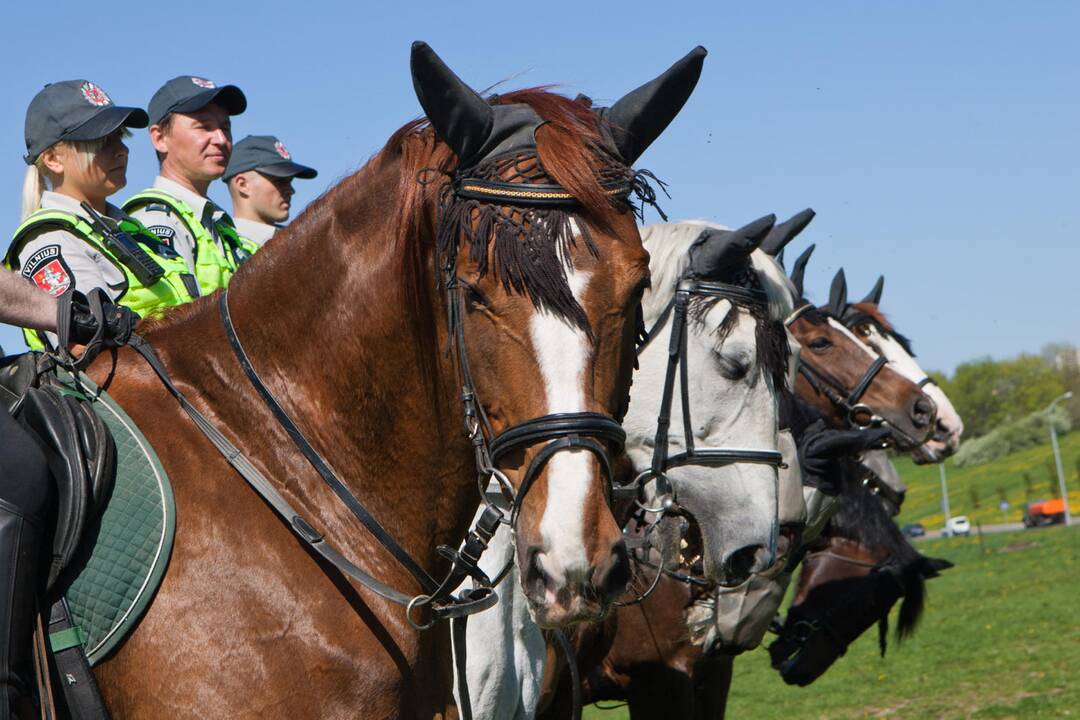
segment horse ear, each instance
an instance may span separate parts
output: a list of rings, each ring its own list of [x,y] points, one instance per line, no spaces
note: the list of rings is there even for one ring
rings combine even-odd
[[[831,285],[828,309],[833,316],[838,317],[842,316],[847,306],[847,291],[845,274],[841,267],[835,275]]]
[[[921,575],[926,579],[937,577],[941,571],[954,567],[954,564],[947,560],[943,559],[924,557],[924,559]]]
[[[884,280],[884,276],[879,276],[875,284],[870,292],[861,302],[866,303],[872,303],[879,306],[883,290]]]
[[[460,160],[471,158],[484,144],[491,133],[494,123],[494,114],[491,105],[459,78],[425,42],[417,41],[412,44],[410,65],[416,95],[426,115],[439,137],[451,147]]]
[[[714,278],[743,261],[757,248],[765,238],[775,222],[775,215],[767,215],[733,231],[706,228],[692,246],[690,254],[690,269],[697,277]]]
[[[804,286],[803,288],[805,268],[816,246],[815,244],[811,244],[795,261],[790,277],[798,295],[797,300],[805,297]]]
[[[783,223],[775,226],[762,244],[761,249],[769,255],[776,256],[792,240],[801,233],[816,215],[812,209],[807,208]]]
[[[604,112],[616,148],[627,165],[632,165],[645,150],[671,122],[681,109],[697,84],[707,51],[699,45],[660,76],[627,94]]]

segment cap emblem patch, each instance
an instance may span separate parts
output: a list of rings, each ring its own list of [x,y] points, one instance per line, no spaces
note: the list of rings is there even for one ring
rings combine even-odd
[[[214,89],[216,86],[213,81],[207,79],[196,77],[191,77],[192,83],[200,87],[208,89]]]
[[[286,160],[291,160],[291,154],[282,142],[278,141],[274,143],[274,148],[281,157]]]
[[[108,95],[100,88],[91,82],[85,82],[81,88],[81,92],[85,99],[92,105],[96,107],[103,107],[112,104],[112,102]]]

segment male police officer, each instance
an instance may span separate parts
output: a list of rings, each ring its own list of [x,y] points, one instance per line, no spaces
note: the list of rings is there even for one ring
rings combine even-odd
[[[232,85],[218,86],[210,80],[193,76],[180,76],[169,81],[154,94],[149,104],[150,138],[159,158],[160,170],[153,187],[129,199],[123,207],[185,259],[198,281],[203,295],[226,286],[237,266],[250,255],[242,246],[230,217],[207,197],[207,186],[225,173],[232,149],[230,116],[242,114],[247,104],[243,91]]]
[[[288,218],[291,198],[295,192],[292,186],[292,178],[314,179],[318,171],[293,161],[291,155],[282,142],[272,135],[259,136],[247,136],[236,144],[223,179],[228,185],[233,205],[233,217],[238,233],[256,248],[261,247]]]

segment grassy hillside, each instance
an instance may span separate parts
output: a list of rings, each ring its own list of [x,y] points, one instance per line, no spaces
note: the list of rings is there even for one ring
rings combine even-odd
[[[899,648],[892,639],[885,659],[878,656],[875,629],[864,634],[824,676],[807,688],[788,687],[769,666],[767,653],[760,648],[737,659],[728,718],[763,720],[885,718],[896,720],[931,718],[1080,718],[1080,684],[1075,676],[1080,663],[1080,527],[1057,527],[1010,533],[924,542],[918,548],[927,555],[949,558],[956,566],[928,584],[928,608],[918,632]],[[603,711],[589,707],[584,716],[590,720],[623,720],[629,716],[625,708]]]
[[[1057,482],[1049,439],[1045,444],[1016,453],[987,464],[961,468],[945,463],[949,492],[950,512],[954,515],[968,515],[973,523],[992,524],[1006,522],[1020,522],[1025,502],[1048,499],[1057,495]],[[920,522],[930,528],[943,527],[939,470],[936,465],[918,466],[905,457],[894,462],[909,488],[899,523]],[[1070,495],[1070,507],[1080,520],[1080,432],[1072,432],[1059,438],[1063,468]],[[1011,506],[1005,514],[998,508],[1002,493]],[[1024,472],[1031,477],[1031,496],[1025,488]]]

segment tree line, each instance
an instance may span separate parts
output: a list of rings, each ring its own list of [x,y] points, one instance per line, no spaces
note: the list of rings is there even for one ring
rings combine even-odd
[[[1005,360],[980,358],[959,365],[950,377],[938,372],[931,374],[953,403],[963,420],[965,440],[985,435],[997,427],[1020,419],[1034,412],[1045,410],[1049,403],[1067,391],[1073,391],[1073,398],[1062,403],[1074,426],[1080,421],[1080,354],[1075,346],[1067,343],[1053,343],[1045,346],[1039,354],[1024,354]]]

